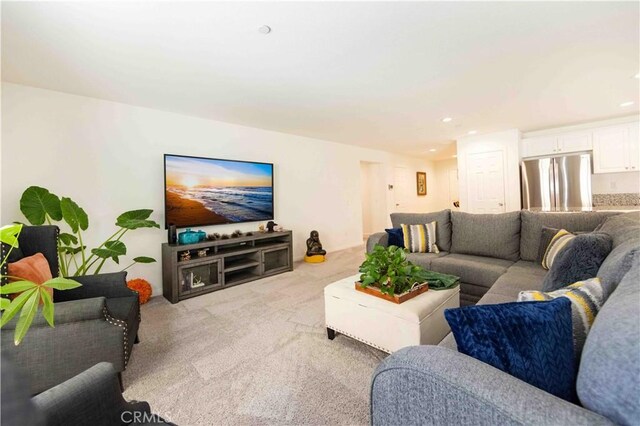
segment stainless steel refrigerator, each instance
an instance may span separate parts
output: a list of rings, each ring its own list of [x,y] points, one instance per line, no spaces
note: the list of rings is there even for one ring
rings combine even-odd
[[[590,210],[592,206],[591,179],[591,155],[586,153],[563,156],[541,158],[521,161],[522,201],[523,209],[550,211]]]

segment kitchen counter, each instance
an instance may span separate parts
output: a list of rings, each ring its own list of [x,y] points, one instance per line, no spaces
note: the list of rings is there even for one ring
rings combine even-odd
[[[627,212],[640,211],[640,206],[595,206],[597,207],[585,208],[576,208],[574,209],[570,208],[565,211],[553,211],[545,210],[541,208],[532,208],[528,210],[532,211],[540,212],[559,213],[585,212],[592,211],[610,211]]]

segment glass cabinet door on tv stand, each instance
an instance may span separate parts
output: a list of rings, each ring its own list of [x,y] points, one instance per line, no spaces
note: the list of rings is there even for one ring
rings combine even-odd
[[[192,263],[178,267],[179,291],[182,295],[196,293],[205,290],[222,287],[221,259],[210,259],[199,263]]]

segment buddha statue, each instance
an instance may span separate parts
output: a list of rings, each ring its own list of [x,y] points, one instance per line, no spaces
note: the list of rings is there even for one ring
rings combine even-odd
[[[319,234],[317,230],[312,230],[310,236],[306,241],[307,249],[306,256],[309,257],[314,256],[318,256],[318,255],[322,256],[326,255],[326,251],[322,249],[322,245],[319,239]]]

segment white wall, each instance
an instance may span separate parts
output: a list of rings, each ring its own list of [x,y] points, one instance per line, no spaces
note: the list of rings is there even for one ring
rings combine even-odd
[[[97,244],[114,231],[115,216],[127,210],[142,208],[154,208],[154,219],[163,225],[163,154],[168,153],[275,163],[275,221],[294,232],[294,256],[301,259],[309,231],[318,228],[323,244],[329,252],[362,244],[362,216],[360,178],[360,161],[379,162],[387,184],[392,182],[394,165],[402,165],[434,175],[431,162],[373,150],[116,103],[12,84],[4,83],[2,87],[1,206],[3,221],[24,220],[19,210],[19,199],[24,189],[31,185],[43,186],[57,194],[71,197],[86,209],[91,221],[87,239],[88,245]],[[148,255],[160,260],[161,243],[166,242],[165,230],[144,230],[133,231],[125,240],[132,256]],[[161,266],[157,264],[136,266],[130,269],[129,277],[144,277],[153,284],[155,295],[161,294]],[[208,231],[229,232],[238,229],[245,231],[257,229],[258,223],[202,228]],[[434,197],[416,197],[413,208],[417,211],[432,211]],[[393,205],[393,197],[388,192],[381,197],[387,204],[381,206],[387,219]]]
[[[468,200],[466,167],[467,155],[472,154],[501,150],[504,155],[505,210],[507,212],[521,209],[520,183],[519,160],[519,148],[520,132],[516,129],[488,134],[480,135],[467,136],[457,140],[457,155],[459,174],[459,183],[461,210],[468,211]]]
[[[597,194],[640,193],[640,172],[624,172],[622,173],[606,173],[592,174],[592,193]]]
[[[360,178],[361,190],[362,214],[362,233],[365,238],[373,232],[372,219],[373,206],[372,205],[372,193],[371,173],[369,165],[372,163],[361,162],[360,167],[361,174]]]
[[[388,187],[387,178],[384,171],[384,164],[380,163],[361,162],[361,182],[363,228],[362,233],[366,237],[373,233],[382,231],[386,227],[389,220],[386,207],[387,203],[387,195]],[[415,197],[418,203],[417,197]]]

